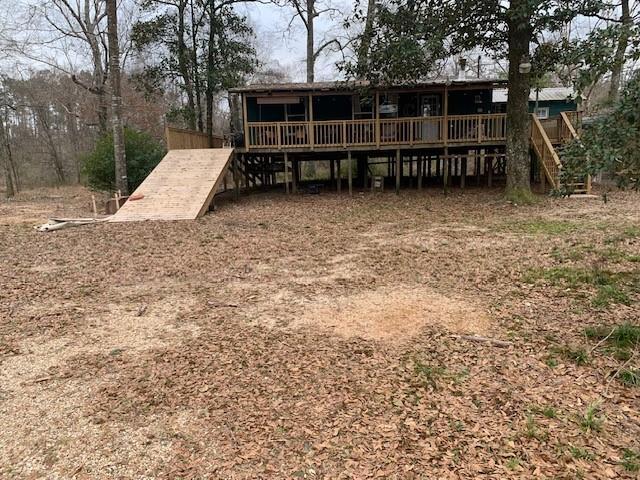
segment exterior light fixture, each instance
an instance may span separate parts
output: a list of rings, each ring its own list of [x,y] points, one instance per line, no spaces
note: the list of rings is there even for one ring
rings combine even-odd
[[[523,56],[519,65],[519,73],[522,74],[527,74],[531,72],[532,65],[527,57],[527,56]]]

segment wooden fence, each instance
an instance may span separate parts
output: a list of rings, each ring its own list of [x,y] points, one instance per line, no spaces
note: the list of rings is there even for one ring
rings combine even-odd
[[[168,150],[198,149],[215,148],[222,148],[224,141],[222,136],[218,135],[214,135],[212,145],[209,144],[209,140],[207,134],[201,132],[167,126],[165,128],[165,136]]]

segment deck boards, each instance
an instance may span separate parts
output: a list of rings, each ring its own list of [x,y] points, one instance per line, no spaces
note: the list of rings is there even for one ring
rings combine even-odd
[[[215,149],[171,150],[132,195],[142,194],[144,198],[133,201],[127,201],[109,221],[118,222],[153,220],[183,220],[196,219],[206,212],[213,196],[223,178],[233,153],[232,148],[219,148]]]

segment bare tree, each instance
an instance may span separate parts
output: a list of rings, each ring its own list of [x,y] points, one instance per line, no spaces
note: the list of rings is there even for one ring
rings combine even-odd
[[[614,57],[614,61],[611,70],[611,80],[608,98],[610,102],[615,102],[619,97],[622,74],[625,64],[627,49],[629,45],[630,34],[633,23],[629,0],[621,0],[621,14],[620,19],[621,27],[617,45]]]
[[[292,6],[296,12],[291,20],[290,25],[296,17],[301,20],[305,28],[306,34],[306,76],[307,82],[313,82],[315,79],[315,64],[318,58],[325,50],[333,45],[340,49],[342,48],[338,39],[334,37],[326,38],[316,47],[315,42],[315,20],[323,14],[336,15],[341,12],[328,1],[321,3],[317,0],[286,0],[285,4]]]
[[[108,55],[105,37],[106,5],[104,0],[79,1],[63,0],[48,0],[42,5],[41,13],[50,27],[59,35],[70,38],[79,40],[89,48],[92,71],[91,83],[87,84],[72,72],[71,77],[78,85],[97,96],[98,100],[97,114],[99,127],[101,132],[106,132],[108,127],[108,110],[107,91],[106,87],[108,78]]]
[[[364,78],[367,71],[369,53],[374,32],[373,30],[376,12],[376,0],[367,0],[367,8],[364,28],[357,51],[357,60],[356,73],[358,78]]]
[[[106,12],[108,20],[108,31],[107,33],[108,43],[111,95],[111,109],[114,145],[116,188],[124,195],[128,195],[128,185],[124,133],[122,117],[122,102],[121,89],[119,45],[117,15],[117,4],[116,0],[106,0]]]
[[[9,137],[6,126],[7,122],[6,112],[7,104],[0,107],[0,159],[2,164],[5,184],[5,194],[7,198],[14,196],[18,192],[20,188],[16,169],[12,153]]]

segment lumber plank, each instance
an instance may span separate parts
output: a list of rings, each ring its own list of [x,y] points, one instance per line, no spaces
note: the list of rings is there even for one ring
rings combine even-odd
[[[204,215],[227,171],[234,150],[230,148],[171,150],[136,190],[132,196],[142,195],[140,200],[128,201],[108,220],[111,222],[121,222],[155,220],[184,220],[195,219]]]

